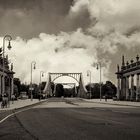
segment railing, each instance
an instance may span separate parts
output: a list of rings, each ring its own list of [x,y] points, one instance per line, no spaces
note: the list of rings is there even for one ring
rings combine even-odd
[[[125,65],[127,66],[122,66],[121,71],[119,71],[124,73],[136,70],[140,69],[140,61],[136,61],[138,62],[134,62],[130,64]]]

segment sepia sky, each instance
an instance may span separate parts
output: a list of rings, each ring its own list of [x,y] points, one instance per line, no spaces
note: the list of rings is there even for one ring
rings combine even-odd
[[[86,75],[87,70],[91,70],[92,74],[92,82],[99,82],[99,72],[92,64],[95,62],[102,62],[102,81],[110,80],[116,84],[116,65],[121,63],[121,56],[124,55],[126,60],[130,61],[132,58],[135,60],[136,55],[140,53],[140,0],[0,0],[0,43],[2,47],[2,40],[4,35],[9,34],[13,37],[12,45],[13,47],[11,51],[6,50],[11,60],[14,64],[14,71],[16,72],[15,76],[20,78],[24,82],[30,82],[30,67],[31,61],[35,60],[37,63],[37,68],[34,72],[34,82],[39,82],[39,74],[40,70],[47,72],[83,72],[85,84],[90,80]],[[45,80],[46,76],[42,79]],[[60,79],[60,81],[64,79]]]

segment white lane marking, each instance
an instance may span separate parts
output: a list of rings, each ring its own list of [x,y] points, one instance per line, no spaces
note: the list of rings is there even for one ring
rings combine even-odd
[[[0,121],[0,125],[2,123],[9,118],[14,115],[28,110],[32,108],[28,108],[28,109],[21,110],[10,114],[1,120]]]
[[[5,117],[5,118],[0,121],[0,123],[4,122],[4,121],[13,115],[15,115],[13,113],[9,115]]]

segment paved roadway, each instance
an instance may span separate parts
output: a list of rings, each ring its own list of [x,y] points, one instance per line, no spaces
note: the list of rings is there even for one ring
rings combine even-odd
[[[9,118],[0,124],[0,140],[140,140],[140,108],[129,107],[127,106],[122,106],[94,103],[86,102],[82,100],[78,99],[55,99],[51,98],[53,99],[48,99],[48,101],[42,104],[35,107],[19,113]]]

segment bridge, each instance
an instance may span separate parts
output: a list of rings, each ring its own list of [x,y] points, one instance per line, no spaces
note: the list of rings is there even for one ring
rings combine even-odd
[[[44,89],[43,92],[44,93],[48,96],[52,96],[54,94],[55,90],[52,89],[52,83],[54,83],[56,79],[61,78],[59,77],[63,77],[65,76],[70,77],[75,80],[75,82],[79,83],[78,84],[77,95],[77,97],[86,98],[87,98],[87,91],[85,87],[83,82],[83,78],[82,73],[50,73],[49,71],[46,84]],[[56,84],[55,85],[56,87]]]

